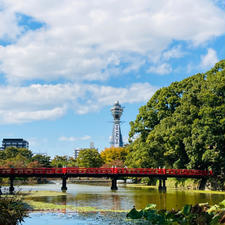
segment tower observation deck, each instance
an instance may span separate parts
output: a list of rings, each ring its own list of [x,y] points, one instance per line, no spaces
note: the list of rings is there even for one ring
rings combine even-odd
[[[111,140],[111,146],[116,147],[121,147],[123,146],[123,142],[122,137],[120,126],[120,117],[122,116],[123,110],[123,109],[119,103],[119,101],[116,101],[111,109],[112,115],[114,120],[113,123],[113,128]]]

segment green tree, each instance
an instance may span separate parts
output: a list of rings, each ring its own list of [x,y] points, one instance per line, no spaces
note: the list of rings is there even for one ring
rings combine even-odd
[[[8,147],[4,150],[3,150],[5,154],[6,159],[11,158],[12,158],[16,157],[18,153],[19,153],[18,148],[14,147]]]
[[[4,150],[3,151],[2,155],[3,154],[5,159],[13,158],[17,156],[19,154],[29,160],[31,159],[33,154],[31,150],[24,148],[8,147]]]
[[[78,165],[77,160],[72,157],[70,157],[69,156],[68,161],[67,167],[77,167]]]
[[[129,134],[130,148],[126,163],[139,167],[151,167],[156,166],[172,168],[214,169],[212,170],[221,180],[225,180],[225,123],[225,59],[218,63],[209,71],[203,74],[197,74],[181,81],[172,83],[170,86],[159,89],[147,103],[146,105],[141,107],[135,121],[130,123],[131,129]]]
[[[62,168],[63,167],[67,167],[69,159],[69,157],[67,156],[60,156],[56,155],[51,162],[51,166],[54,167]]]
[[[92,149],[86,148],[88,149],[82,149],[79,153],[77,160],[79,167],[93,168],[97,167],[101,167],[103,164],[104,163],[102,158],[97,149]]]
[[[51,166],[50,156],[48,156],[44,154],[37,154],[32,157],[32,162],[33,162],[37,161],[40,165],[42,167],[47,167],[47,168]]]

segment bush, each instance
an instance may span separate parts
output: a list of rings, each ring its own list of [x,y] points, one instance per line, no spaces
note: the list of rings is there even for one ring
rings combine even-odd
[[[17,196],[16,195],[14,196],[0,196],[0,225],[17,225],[22,222],[23,222],[25,217],[28,217],[28,214],[29,206],[25,203]]]

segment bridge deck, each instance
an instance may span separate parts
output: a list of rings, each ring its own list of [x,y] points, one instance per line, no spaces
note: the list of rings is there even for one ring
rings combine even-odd
[[[29,177],[34,176],[34,177],[38,176],[49,177],[60,177],[64,176],[71,177],[79,177],[79,176],[83,177],[87,176],[88,177],[110,177],[114,176],[123,177],[128,176],[139,177],[137,176],[144,177],[156,176],[161,177],[189,177],[196,178],[213,176],[212,171],[201,170],[185,169],[171,169],[149,168],[0,168],[0,177],[8,177],[12,176],[17,177]]]

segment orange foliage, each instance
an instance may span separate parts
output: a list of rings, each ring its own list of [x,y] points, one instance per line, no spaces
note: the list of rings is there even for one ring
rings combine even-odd
[[[109,147],[111,148],[106,148],[100,153],[103,160],[104,160],[105,164],[103,167],[110,167],[115,166],[120,167],[124,167],[124,163],[126,159],[127,153],[128,155],[128,149],[123,147]]]

